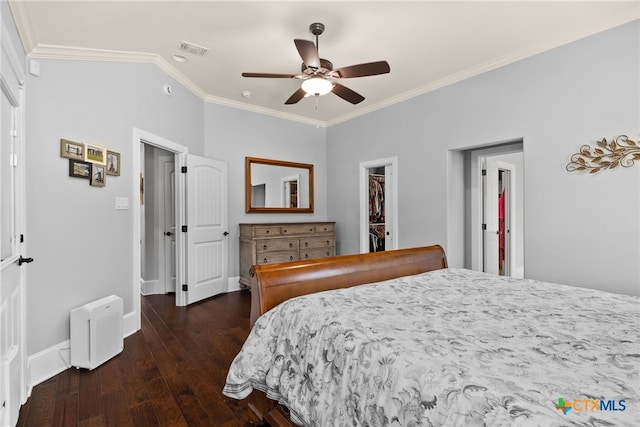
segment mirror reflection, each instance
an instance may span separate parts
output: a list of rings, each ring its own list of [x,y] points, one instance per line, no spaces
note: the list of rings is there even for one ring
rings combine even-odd
[[[246,157],[246,194],[247,212],[276,212],[280,213],[289,212],[297,213],[304,212],[313,212],[313,165],[275,160]]]

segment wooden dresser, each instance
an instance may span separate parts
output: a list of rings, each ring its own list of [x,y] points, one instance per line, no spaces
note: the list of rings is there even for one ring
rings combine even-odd
[[[332,256],[335,256],[335,222],[310,222],[306,223],[276,223],[240,224],[240,250],[239,281],[241,285],[250,286],[251,279],[249,273],[252,265],[277,263]]]

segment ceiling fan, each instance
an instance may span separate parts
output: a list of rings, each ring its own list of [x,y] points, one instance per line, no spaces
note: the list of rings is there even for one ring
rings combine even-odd
[[[354,65],[333,69],[333,64],[329,61],[319,57],[318,48],[318,36],[324,32],[325,26],[321,23],[312,23],[309,28],[312,34],[316,35],[316,42],[300,39],[294,39],[295,45],[303,61],[300,74],[242,73],[242,77],[275,78],[289,78],[303,80],[301,87],[286,100],[285,104],[295,104],[307,95],[320,96],[330,92],[353,104],[361,103],[366,98],[336,81],[340,79],[370,76],[389,73],[390,67],[387,61],[379,61]]]

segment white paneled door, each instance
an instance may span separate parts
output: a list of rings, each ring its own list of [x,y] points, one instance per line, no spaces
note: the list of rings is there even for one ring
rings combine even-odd
[[[26,364],[25,341],[25,264],[33,260],[21,257],[24,246],[23,224],[24,210],[24,170],[22,161],[21,112],[22,90],[15,75],[5,74],[5,70],[11,68],[2,64],[0,99],[0,270],[0,426],[13,426],[17,423],[20,406],[26,398],[26,387],[25,374]]]
[[[223,162],[192,155],[187,155],[186,192],[187,219],[186,230],[186,291],[187,295],[186,303],[190,304],[227,291],[228,287],[228,237],[227,164]]]

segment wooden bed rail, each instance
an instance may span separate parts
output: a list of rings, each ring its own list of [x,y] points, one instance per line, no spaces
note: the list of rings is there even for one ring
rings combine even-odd
[[[340,256],[303,261],[297,261],[279,264],[257,265],[252,268],[251,275],[252,305],[250,323],[252,327],[259,316],[287,299],[316,292],[349,287],[369,283],[440,269],[447,267],[446,256],[442,247],[438,245],[433,246]]]

